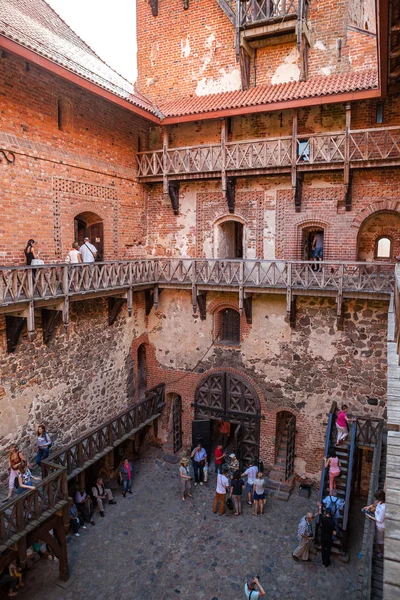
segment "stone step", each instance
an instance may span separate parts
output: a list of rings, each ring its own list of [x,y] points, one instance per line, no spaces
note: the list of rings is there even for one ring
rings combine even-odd
[[[294,486],[294,482],[290,481],[280,481],[269,479],[267,479],[265,485],[266,490],[271,491],[278,491],[280,490],[284,492],[291,492]]]
[[[282,501],[288,501],[290,496],[290,493],[276,490],[266,490],[267,492],[268,497],[278,499]]]

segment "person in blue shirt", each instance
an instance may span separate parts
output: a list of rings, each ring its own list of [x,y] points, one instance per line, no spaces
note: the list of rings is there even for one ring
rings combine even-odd
[[[195,481],[194,485],[196,486],[199,482],[203,486],[204,476],[204,472],[203,474],[204,467],[207,463],[207,455],[206,451],[202,446],[200,441],[193,450],[191,454],[191,459],[192,457],[194,471]]]
[[[260,583],[257,577],[253,577],[255,578],[248,580],[244,587],[245,595],[246,600],[256,600],[261,597],[265,595],[265,592]]]
[[[340,511],[344,508],[345,501],[337,496],[337,492],[334,488],[331,495],[327,495],[323,500],[323,504],[325,507],[325,511],[329,507],[331,508],[332,516],[335,522],[336,527],[338,527],[338,520],[340,517]]]

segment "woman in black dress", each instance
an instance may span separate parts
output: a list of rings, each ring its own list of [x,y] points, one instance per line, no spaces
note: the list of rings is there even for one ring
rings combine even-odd
[[[34,246],[35,242],[33,239],[29,239],[27,244],[24,250],[24,253],[26,257],[26,262],[27,266],[30,266],[34,258],[37,258],[37,254],[35,249]]]

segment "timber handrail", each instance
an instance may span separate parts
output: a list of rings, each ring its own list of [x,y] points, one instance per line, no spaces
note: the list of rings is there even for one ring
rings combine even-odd
[[[325,442],[324,457],[321,474],[320,487],[319,502],[322,503],[324,495],[325,480],[327,476],[327,469],[325,465],[325,457],[328,457],[330,449],[332,437],[336,420],[336,415],[338,408],[337,402],[335,401],[331,404],[331,408],[328,416],[328,420],[326,432]]]
[[[344,532],[343,551],[346,551],[347,547],[348,537],[348,520],[351,502],[353,479],[354,462],[356,449],[356,441],[357,425],[356,421],[353,421],[350,432],[350,448],[349,453],[347,477],[345,497],[345,503],[343,511],[343,523],[342,527]]]

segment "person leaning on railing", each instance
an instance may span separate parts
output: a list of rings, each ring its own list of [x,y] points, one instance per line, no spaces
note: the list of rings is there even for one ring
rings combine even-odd
[[[376,532],[376,543],[378,547],[377,557],[381,558],[383,557],[384,543],[385,519],[386,510],[385,497],[385,492],[382,490],[378,490],[374,495],[375,501],[370,505],[363,508],[362,510],[369,519],[375,522]]]
[[[18,476],[18,470],[22,463],[26,463],[26,459],[23,453],[21,452],[16,444],[10,445],[9,456],[9,482],[8,493],[7,498],[2,502],[5,502],[11,499],[13,491],[15,488],[15,480]]]

